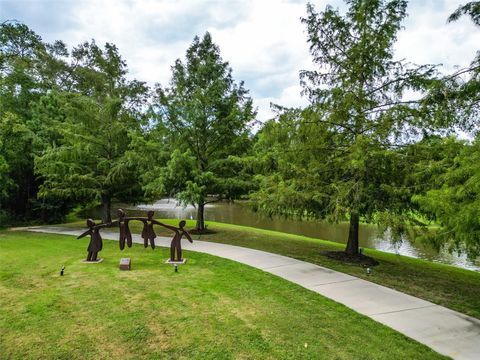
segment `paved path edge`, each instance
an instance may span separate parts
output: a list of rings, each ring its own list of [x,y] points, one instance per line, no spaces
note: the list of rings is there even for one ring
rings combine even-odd
[[[343,273],[309,263],[284,256],[253,249],[218,243],[195,240],[193,244],[186,242],[181,246],[186,250],[206,253],[242,263],[280,277],[342,304],[361,314],[365,315],[431,348],[441,354],[457,359],[475,360],[480,358],[480,320],[404,293]],[[16,230],[77,236],[84,231],[58,227],[38,226],[14,229]],[[156,243],[162,247],[170,247],[170,237],[156,237]],[[102,235],[104,239],[117,240],[119,233],[104,231]],[[133,242],[144,243],[139,235],[133,235]]]

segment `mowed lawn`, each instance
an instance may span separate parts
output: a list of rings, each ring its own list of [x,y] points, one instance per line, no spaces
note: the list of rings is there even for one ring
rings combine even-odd
[[[373,273],[369,276],[363,267],[357,264],[347,263],[329,258],[325,255],[325,251],[343,251],[345,246],[338,243],[297,235],[242,226],[215,222],[207,222],[209,228],[217,233],[198,236],[194,234],[193,239],[223,243],[252,248],[291,257],[323,266],[371,281],[432,302],[480,319],[480,272],[463,269],[456,267],[384,252],[371,249],[364,249],[365,254],[374,258],[378,261],[379,265],[373,268]],[[85,228],[84,221],[61,225],[76,228]],[[140,222],[131,222],[132,231],[140,233],[142,226]],[[159,235],[171,236],[171,232],[163,230],[158,226],[156,230]],[[161,219],[163,222],[177,225],[179,220]],[[190,219],[187,223],[187,228],[193,228],[196,223]]]
[[[289,282],[245,265],[201,253],[185,252],[189,262],[175,273],[172,267],[163,263],[168,257],[166,248],[145,249],[140,244],[121,252],[117,242],[105,240],[103,251],[99,254],[106,260],[99,264],[81,264],[89,239],[77,240],[73,237],[34,233],[2,231],[0,237],[0,359],[113,359],[398,359],[437,359],[442,357],[426,347],[341,305]],[[119,259],[127,256],[132,258],[132,271],[120,271],[118,267]],[[63,264],[66,268],[64,277],[58,275]]]

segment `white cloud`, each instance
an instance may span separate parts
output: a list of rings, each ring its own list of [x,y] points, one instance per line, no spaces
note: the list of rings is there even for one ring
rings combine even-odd
[[[304,26],[300,22],[300,17],[305,15],[306,1],[240,0],[221,1],[217,0],[137,0],[133,1],[95,0],[62,1],[54,0],[35,1],[21,0],[0,0],[0,20],[15,18],[26,23],[46,40],[51,41],[60,36],[70,47],[94,37],[99,45],[109,41],[116,44],[127,61],[132,77],[145,81],[152,85],[157,82],[166,84],[170,76],[170,67],[177,58],[183,58],[194,36],[210,31],[215,42],[219,45],[223,58],[231,64],[236,81],[244,80],[258,108],[258,118],[263,121],[271,117],[270,102],[288,106],[300,106],[306,104],[306,100],[300,97],[299,70],[312,68]],[[395,47],[397,57],[416,63],[443,63],[445,72],[451,71],[455,65],[465,66],[472,60],[480,42],[480,30],[466,17],[452,24],[445,23],[448,15],[467,0],[416,0],[410,2],[404,31],[400,32]],[[314,1],[317,10],[321,11],[327,3],[342,4],[339,0]]]
[[[414,4],[409,9],[409,16],[405,23],[405,30],[399,33],[398,40],[395,46],[397,57],[406,59],[414,63],[421,64],[429,63],[436,64],[443,64],[442,71],[451,72],[456,65],[463,67],[469,64],[473,59],[480,43],[480,29],[474,26],[472,22],[466,17],[460,19],[456,22],[447,24],[447,18],[457,7],[466,1],[455,1],[451,0],[441,1],[430,1]]]

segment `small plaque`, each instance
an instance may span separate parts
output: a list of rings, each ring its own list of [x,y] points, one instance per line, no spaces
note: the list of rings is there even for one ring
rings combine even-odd
[[[131,259],[129,258],[121,258],[120,261],[120,267],[119,265],[120,270],[131,270]]]

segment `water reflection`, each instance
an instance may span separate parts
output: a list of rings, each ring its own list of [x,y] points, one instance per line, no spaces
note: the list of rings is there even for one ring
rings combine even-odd
[[[249,226],[324,239],[341,243],[345,243],[348,235],[348,223],[330,224],[315,221],[303,221],[288,219],[281,217],[269,217],[253,211],[246,205],[239,203],[232,203],[221,202],[206,205],[205,212],[206,220]],[[361,225],[359,235],[360,246],[403,255],[430,260],[430,261],[449,264],[473,270],[480,271],[480,259],[473,261],[469,260],[465,255],[451,254],[446,251],[439,252],[425,244],[414,241],[407,236],[403,237],[401,242],[391,243],[389,233],[380,232],[375,225]],[[134,207],[123,204],[113,205],[129,209],[130,215],[144,215],[145,210],[154,210],[157,218],[173,218],[196,219],[196,210],[193,206],[181,207],[175,199],[163,199],[151,204],[141,204]]]

